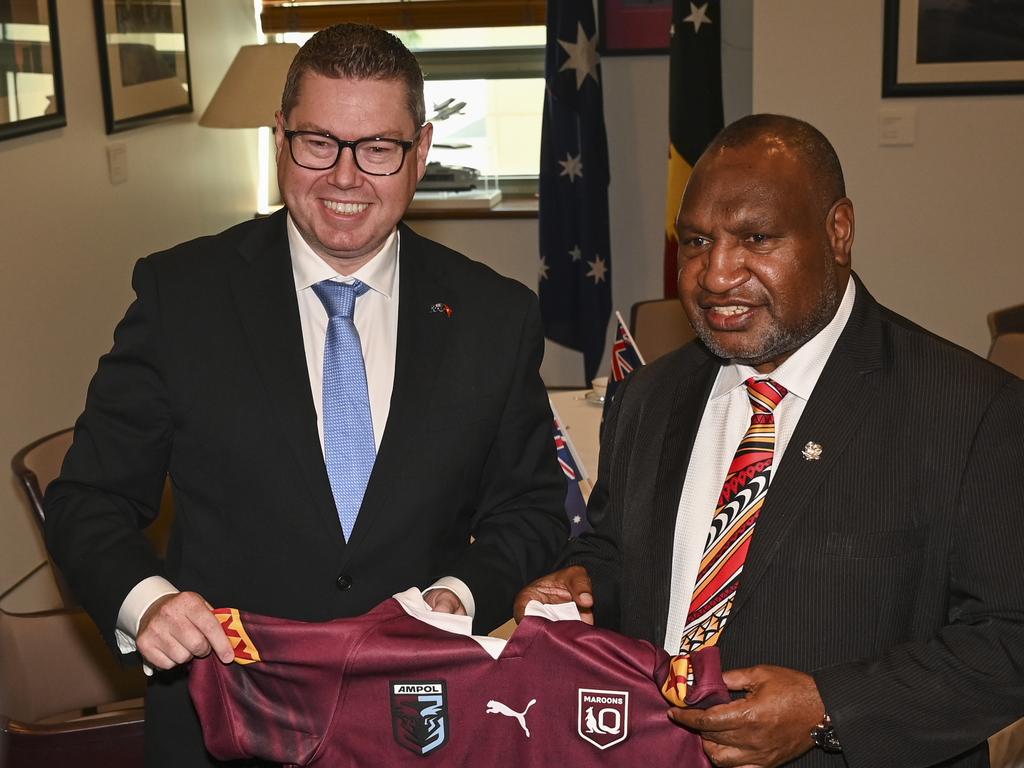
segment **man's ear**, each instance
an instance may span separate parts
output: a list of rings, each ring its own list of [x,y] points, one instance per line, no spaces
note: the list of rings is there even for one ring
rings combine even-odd
[[[284,122],[284,116],[282,111],[278,110],[275,114],[275,119],[276,123],[275,127],[274,136],[276,147],[276,161],[280,163],[281,154],[284,148],[286,142]]]
[[[428,122],[424,124],[420,130],[420,135],[416,147],[417,175],[417,180],[422,180],[425,173],[428,153],[432,142],[433,124]]]
[[[836,263],[840,266],[848,268],[850,265],[855,226],[853,202],[848,198],[844,197],[836,201],[829,210],[826,222],[826,230]]]

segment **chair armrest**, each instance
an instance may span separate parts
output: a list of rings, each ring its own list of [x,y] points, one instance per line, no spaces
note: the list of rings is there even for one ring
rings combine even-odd
[[[42,725],[25,723],[0,717],[0,763],[7,768],[37,768],[41,766],[73,765],[77,768],[141,768],[143,761],[144,716],[141,709],[106,714],[61,724]]]

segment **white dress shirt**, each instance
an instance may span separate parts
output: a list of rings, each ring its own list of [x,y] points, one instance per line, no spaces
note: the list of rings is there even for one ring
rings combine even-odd
[[[358,279],[371,289],[356,299],[353,321],[359,334],[366,372],[375,447],[379,450],[389,413],[396,365],[399,297],[400,239],[397,229],[389,236],[377,254],[351,276],[341,276],[317,255],[303,238],[289,214],[287,220],[287,231],[310,388],[316,412],[320,445],[323,452],[323,362],[328,319],[327,311],[312,289],[313,284],[329,279],[348,284]],[[122,654],[136,651],[135,638],[141,618],[152,603],[164,595],[178,592],[177,588],[164,577],[152,576],[143,580],[130,591],[119,610],[115,635]],[[454,577],[442,577],[425,591],[442,588],[450,589],[459,597],[469,617],[475,615],[475,604],[471,591],[463,581]]]
[[[365,365],[375,446],[379,450],[389,411],[394,381],[397,342],[399,295],[399,238],[397,230],[390,235],[377,255],[350,276],[341,276],[312,250],[300,234],[289,215],[287,229],[310,387],[317,414],[318,433],[323,450],[323,363],[328,316],[323,305],[312,289],[314,284],[328,279],[350,284],[358,279],[371,289],[356,299],[353,320],[358,332]]]
[[[758,379],[770,378],[789,390],[774,412],[776,436],[771,475],[774,481],[777,467],[824,367],[851,314],[855,296],[854,280],[850,279],[835,316],[829,323],[770,374],[761,374],[749,366],[731,363],[720,369],[704,410],[687,469],[679,503],[675,527],[669,611],[663,647],[671,654],[678,653],[696,578],[710,526],[722,487],[737,446],[748,428],[752,411],[744,382],[752,376]]]

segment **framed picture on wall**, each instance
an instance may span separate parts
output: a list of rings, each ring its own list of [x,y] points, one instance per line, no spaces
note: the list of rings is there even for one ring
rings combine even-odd
[[[599,50],[602,55],[666,54],[669,50],[672,13],[672,0],[598,0],[599,20]]]
[[[185,0],[94,0],[107,134],[136,127],[165,116],[193,112],[186,30]]]
[[[67,122],[64,107],[56,11],[56,0],[0,0],[0,140],[64,126]]]
[[[885,5],[882,97],[962,95],[1024,93],[1024,3],[1017,0],[973,0],[969,3],[958,0],[886,0]]]

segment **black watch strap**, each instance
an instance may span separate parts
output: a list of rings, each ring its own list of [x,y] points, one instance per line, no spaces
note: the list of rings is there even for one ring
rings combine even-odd
[[[826,713],[823,718],[821,723],[813,728],[810,735],[816,746],[820,748],[827,753],[842,753],[842,746],[833,726],[830,716]]]

